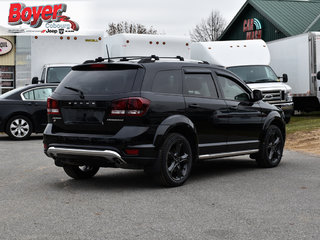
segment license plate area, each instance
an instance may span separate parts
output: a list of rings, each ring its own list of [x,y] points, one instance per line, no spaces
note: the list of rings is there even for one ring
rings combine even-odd
[[[105,116],[105,111],[97,109],[75,109],[63,108],[62,110],[61,108],[62,116],[65,125],[72,124],[77,124],[81,123],[86,124],[103,124],[104,114]]]

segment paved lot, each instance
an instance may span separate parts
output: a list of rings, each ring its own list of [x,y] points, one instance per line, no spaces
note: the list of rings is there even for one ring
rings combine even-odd
[[[31,141],[19,142],[12,141],[0,134],[0,239],[108,239],[238,239],[273,239],[320,239],[320,158],[286,151],[282,164],[276,169],[258,169],[254,162],[245,157],[207,163],[197,167],[186,185],[172,189],[159,188],[141,171],[109,169],[102,169],[94,179],[83,181],[70,180],[60,168],[55,167],[52,161],[43,155],[41,137],[33,137]]]

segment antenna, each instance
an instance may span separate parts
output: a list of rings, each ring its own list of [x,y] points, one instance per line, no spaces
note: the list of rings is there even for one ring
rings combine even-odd
[[[113,61],[111,60],[108,48],[108,45],[106,43],[106,47],[108,59],[109,64],[111,62]]]

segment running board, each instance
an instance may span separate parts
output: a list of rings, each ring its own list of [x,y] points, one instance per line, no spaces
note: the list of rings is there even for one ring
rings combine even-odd
[[[246,155],[256,153],[260,151],[257,149],[253,149],[255,150],[240,151],[236,152],[222,153],[212,154],[200,155],[199,158],[200,160],[211,159],[227,157],[231,157],[235,156]]]

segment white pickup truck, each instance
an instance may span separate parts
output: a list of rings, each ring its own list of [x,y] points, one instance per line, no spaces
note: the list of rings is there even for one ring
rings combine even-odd
[[[76,63],[72,64],[63,64],[59,63],[61,64],[45,64],[42,69],[40,79],[37,77],[33,77],[32,80],[32,84],[43,83],[60,83],[63,79],[71,70],[72,66],[78,65]]]

